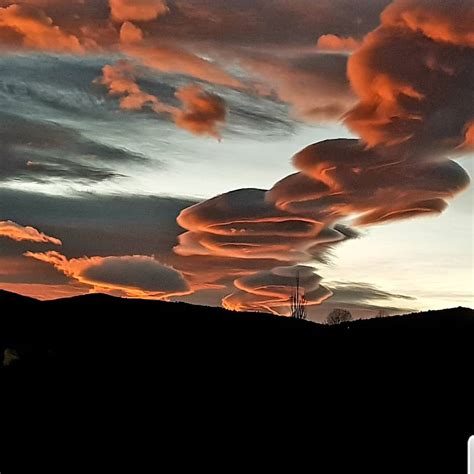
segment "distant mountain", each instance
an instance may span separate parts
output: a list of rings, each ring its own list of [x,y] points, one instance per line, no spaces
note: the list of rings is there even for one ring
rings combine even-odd
[[[254,435],[257,448],[272,433],[285,443],[277,449],[287,449],[288,443],[306,441],[306,452],[319,461],[328,447],[314,442],[315,432],[339,453],[329,460],[337,464],[338,455],[353,458],[362,452],[364,461],[373,459],[374,452],[383,453],[383,469],[386,461],[396,457],[404,467],[399,472],[426,472],[427,459],[431,461],[429,472],[466,472],[452,469],[453,459],[464,460],[467,439],[474,431],[469,373],[473,368],[474,310],[459,308],[395,317],[356,321],[334,327],[258,313],[241,313],[180,303],[121,299],[99,294],[42,302],[0,292],[0,352],[3,356],[3,369],[0,358],[0,385],[7,394],[19,387],[25,399],[20,414],[28,407],[34,414],[45,413],[44,427],[51,425],[51,413],[71,428],[86,424],[88,436],[93,436],[99,419],[128,442],[141,434],[153,444],[152,453],[157,452],[154,430],[161,433],[164,418],[168,416],[179,440],[195,425],[192,439],[207,439],[209,426],[216,436],[222,438],[222,426],[239,434],[237,457],[241,455],[248,437]],[[284,430],[282,423],[286,419],[305,424],[305,429]],[[210,426],[210,413],[220,421],[217,427]],[[8,413],[10,406],[4,403],[2,414]],[[260,429],[262,425],[267,429],[263,437]],[[40,396],[41,404],[31,405]],[[271,456],[278,456],[272,445]],[[321,472],[344,472],[333,469]],[[233,429],[240,424],[243,431]]]
[[[6,304],[11,305],[9,304],[39,303],[39,301],[32,298],[31,298],[14,293],[2,290],[0,290],[0,304],[4,305]]]
[[[130,350],[136,358],[141,353],[145,361],[154,361],[165,348],[181,347],[183,351],[200,349],[225,351],[229,348],[250,342],[263,345],[283,344],[287,346],[303,344],[308,347],[330,345],[330,341],[348,341],[351,345],[358,338],[377,333],[377,339],[382,340],[397,333],[409,335],[421,331],[445,336],[446,331],[457,330],[464,335],[474,336],[474,311],[466,308],[457,308],[393,317],[360,320],[333,326],[261,313],[240,313],[228,311],[221,308],[197,306],[184,303],[171,303],[159,301],[125,299],[101,294],[94,294],[42,302],[3,291],[0,294],[0,308],[9,310],[0,312],[0,355],[10,348],[18,352],[18,360],[11,364],[20,366],[23,362],[44,364],[45,360],[73,365],[84,361],[93,354],[95,365],[110,358],[113,353],[117,360],[122,359]]]
[[[66,327],[73,324],[77,328],[89,321],[92,316],[97,329],[113,315],[116,325],[120,325],[125,313],[127,317],[127,325],[131,325],[134,317],[137,324],[145,318],[146,324],[171,327],[176,326],[184,331],[189,324],[193,329],[215,325],[218,330],[230,324],[234,330],[238,326],[248,332],[264,330],[283,329],[300,330],[310,334],[324,334],[373,329],[436,329],[459,328],[474,329],[474,310],[461,307],[442,310],[414,313],[406,315],[358,320],[334,326],[329,326],[307,321],[261,313],[232,312],[222,308],[201,306],[184,303],[173,303],[158,301],[120,298],[104,294],[90,294],[68,298],[46,301],[41,301],[0,290],[0,305],[12,307],[22,304],[36,305],[41,314],[31,319],[31,314],[26,313],[0,319],[0,328],[10,324],[15,327],[15,319],[21,319],[21,325],[25,330],[29,327],[24,325],[26,319],[33,325],[47,325],[52,323]],[[55,331],[55,326],[51,326],[51,331]]]

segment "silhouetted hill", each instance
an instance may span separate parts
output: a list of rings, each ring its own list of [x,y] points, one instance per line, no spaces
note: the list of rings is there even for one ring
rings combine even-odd
[[[155,338],[205,340],[211,343],[217,343],[221,340],[259,340],[270,341],[274,338],[340,336],[378,331],[441,330],[461,329],[474,333],[474,311],[466,308],[457,308],[399,316],[363,320],[332,326],[262,313],[236,313],[221,308],[199,306],[183,303],[171,303],[159,301],[125,299],[101,294],[93,294],[42,302],[0,290],[0,349],[8,344],[62,344],[68,337],[71,341],[104,339],[110,345],[113,341],[107,340],[107,334],[147,341],[152,345]]]
[[[95,435],[97,425],[104,424],[108,437],[127,451],[134,440],[153,441],[153,454],[156,449],[155,431],[181,440],[185,432],[194,442],[213,432],[211,451],[225,450],[228,433],[240,434],[239,449],[229,459],[239,458],[251,442],[259,451],[267,440],[273,443],[267,456],[276,457],[290,445],[298,452],[292,463],[310,453],[312,466],[323,472],[368,472],[365,467],[374,465],[377,453],[381,459],[378,472],[383,472],[387,460],[401,472],[466,472],[452,467],[465,464],[466,440],[474,429],[469,375],[473,365],[474,311],[460,308],[396,317],[357,321],[333,327],[257,313],[238,313],[186,304],[122,299],[96,294],[45,302],[41,302],[2,292],[0,296],[0,352],[7,353],[9,365],[0,370],[4,393],[21,386],[22,412],[45,414],[41,427],[52,424],[52,412],[68,427],[84,426],[88,438]],[[325,470],[321,463],[325,456],[331,467]],[[57,433],[63,433],[65,427],[60,423]],[[292,464],[289,472],[299,472]],[[3,415],[10,410],[4,403]]]
[[[35,299],[13,293],[8,291],[0,290],[0,305],[11,305],[29,303],[29,304],[34,303],[40,303]]]
[[[228,311],[221,308],[157,301],[124,299],[102,294],[94,294],[43,302],[6,292],[0,292],[0,355],[7,348],[12,347],[18,352],[19,360],[12,365],[39,363],[70,364],[90,358],[90,349],[94,354],[94,365],[114,355],[119,359],[128,351],[142,354],[144,360],[154,360],[158,353],[169,347],[182,348],[183,353],[191,349],[203,352],[217,350],[234,356],[230,349],[250,343],[265,346],[280,344],[322,349],[333,344],[354,344],[358,338],[376,334],[378,342],[398,335],[415,338],[429,337],[446,338],[449,331],[455,330],[464,336],[474,336],[474,311],[466,308],[457,308],[393,317],[360,320],[338,325],[330,326],[262,313],[240,313]]]

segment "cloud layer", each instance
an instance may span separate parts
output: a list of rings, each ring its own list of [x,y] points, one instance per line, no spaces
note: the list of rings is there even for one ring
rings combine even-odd
[[[217,197],[183,211],[177,222],[189,232],[180,237],[180,245],[174,250],[181,255],[204,255],[237,258],[267,258],[294,263],[309,261],[326,250],[321,244],[334,243],[346,239],[336,226],[349,219],[355,226],[372,225],[423,215],[441,213],[447,206],[447,201],[469,185],[469,177],[462,167],[447,157],[461,147],[470,144],[474,97],[474,51],[471,47],[472,23],[461,22],[459,31],[455,25],[460,15],[471,18],[474,8],[469,1],[458,1],[455,9],[446,8],[446,2],[417,0],[396,0],[381,16],[382,25],[365,38],[362,45],[349,60],[348,75],[359,102],[346,114],[346,122],[362,139],[328,140],[311,145],[294,156],[293,163],[300,172],[283,179],[267,192],[258,190],[237,190]],[[289,304],[288,295],[272,291],[275,269],[235,280],[236,292],[223,300],[227,307],[271,310]],[[428,15],[420,14],[429,7]],[[269,277],[269,288],[265,281]]]
[[[163,265],[153,258],[146,256],[137,256],[84,257],[79,259],[67,259],[63,254],[51,251],[43,253],[26,252],[26,256],[52,265],[67,276],[99,292],[120,292],[129,297],[141,298],[168,299],[173,296],[182,296],[190,293],[189,287],[182,274],[171,267]]]
[[[18,242],[25,241],[39,243],[50,243],[54,245],[62,245],[61,240],[47,235],[30,226],[25,227],[11,221],[0,221],[0,237],[4,237]]]
[[[84,53],[84,48],[77,37],[63,32],[59,26],[54,25],[53,19],[49,17],[40,9],[33,6],[18,4],[14,4],[4,8],[0,8],[0,42],[14,48],[21,47],[28,49],[52,51],[66,53]]]
[[[223,299],[223,305],[226,309],[241,311],[266,311],[276,314],[290,316],[289,301],[295,290],[296,280],[299,279],[300,290],[304,293],[308,306],[318,305],[332,296],[332,292],[320,284],[321,277],[316,274],[313,268],[299,265],[294,267],[276,267],[268,271],[257,272],[249,276],[237,279],[234,283],[237,290]]]
[[[283,123],[290,129],[303,122],[316,123],[342,120],[359,138],[327,140],[309,145],[292,158],[296,171],[267,189],[244,188],[229,192],[182,210],[177,221],[185,233],[173,228],[166,240],[170,268],[153,260],[152,231],[138,244],[122,229],[123,242],[107,253],[116,225],[111,223],[103,241],[94,243],[100,251],[81,251],[78,237],[64,252],[28,253],[36,261],[51,263],[67,279],[87,288],[150,297],[167,298],[200,290],[222,292],[224,305],[232,308],[257,309],[286,314],[296,272],[303,272],[307,300],[316,305],[331,295],[308,265],[326,259],[329,249],[358,235],[353,228],[443,212],[451,199],[468,186],[470,177],[454,159],[474,147],[474,8],[469,0],[339,0],[315,2],[310,0],[169,0],[29,0],[16,4],[0,0],[0,49],[6,52],[0,90],[0,138],[2,149],[0,184],[13,186],[49,183],[54,193],[59,182],[68,186],[114,181],[125,177],[132,164],[150,165],[142,155],[115,144],[130,121],[133,140],[160,157],[166,154],[148,135],[137,135],[151,119],[165,144],[174,125],[192,133],[220,138],[244,127],[262,140],[264,128]],[[4,238],[60,245],[59,241],[31,228],[26,228],[2,220]],[[79,231],[94,236],[88,222]],[[124,245],[147,247],[131,252]],[[68,222],[70,231],[75,225],[73,216]],[[172,162],[180,153],[170,153]]]
[[[182,103],[181,108],[163,102],[156,96],[143,91],[137,82],[137,69],[131,64],[121,60],[114,66],[106,65],[103,69],[103,76],[95,81],[107,86],[110,95],[121,97],[120,102],[120,107],[125,110],[141,110],[148,105],[156,114],[170,114],[177,126],[196,135],[209,135],[220,139],[219,126],[225,122],[227,113],[225,101],[217,95],[207,92],[199,85],[193,84],[177,89],[174,96]]]
[[[164,0],[110,0],[111,16],[116,21],[121,22],[129,20],[144,21],[149,21],[154,20],[160,16],[166,14],[169,10]]]

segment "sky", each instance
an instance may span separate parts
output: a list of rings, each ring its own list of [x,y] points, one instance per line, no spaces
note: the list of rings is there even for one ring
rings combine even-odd
[[[132,298],[151,298],[289,315],[289,303],[297,277],[306,295],[310,319],[323,320],[333,308],[349,309],[357,318],[460,306],[473,307],[473,192],[470,183],[474,145],[474,8],[471,0],[30,0],[17,2],[0,1],[0,288],[45,300],[96,292]]]

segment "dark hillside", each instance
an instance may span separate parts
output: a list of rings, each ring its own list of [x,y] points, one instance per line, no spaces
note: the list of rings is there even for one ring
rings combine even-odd
[[[411,473],[437,472],[453,474],[465,472],[467,437],[474,432],[471,376],[474,365],[474,311],[460,308],[396,317],[358,321],[333,327],[263,314],[240,313],[185,304],[120,299],[103,295],[90,295],[42,303],[3,292],[0,296],[0,350],[8,364],[0,370],[0,381],[9,394],[21,387],[21,414],[27,409],[28,416],[44,416],[43,425],[51,425],[53,412],[61,420],[57,433],[82,424],[92,438],[98,423],[118,445],[126,441],[126,453],[133,442],[151,442],[142,424],[168,428],[165,435],[182,437],[185,430],[196,444],[212,426],[213,451],[231,450],[230,459],[242,459],[250,445],[261,448],[269,442],[268,454],[274,461],[284,453],[294,452],[289,472],[303,472],[294,466],[306,459],[317,472],[384,472],[387,461],[396,472]],[[239,445],[231,444],[228,438],[241,432]],[[239,446],[237,454],[231,446]]]

